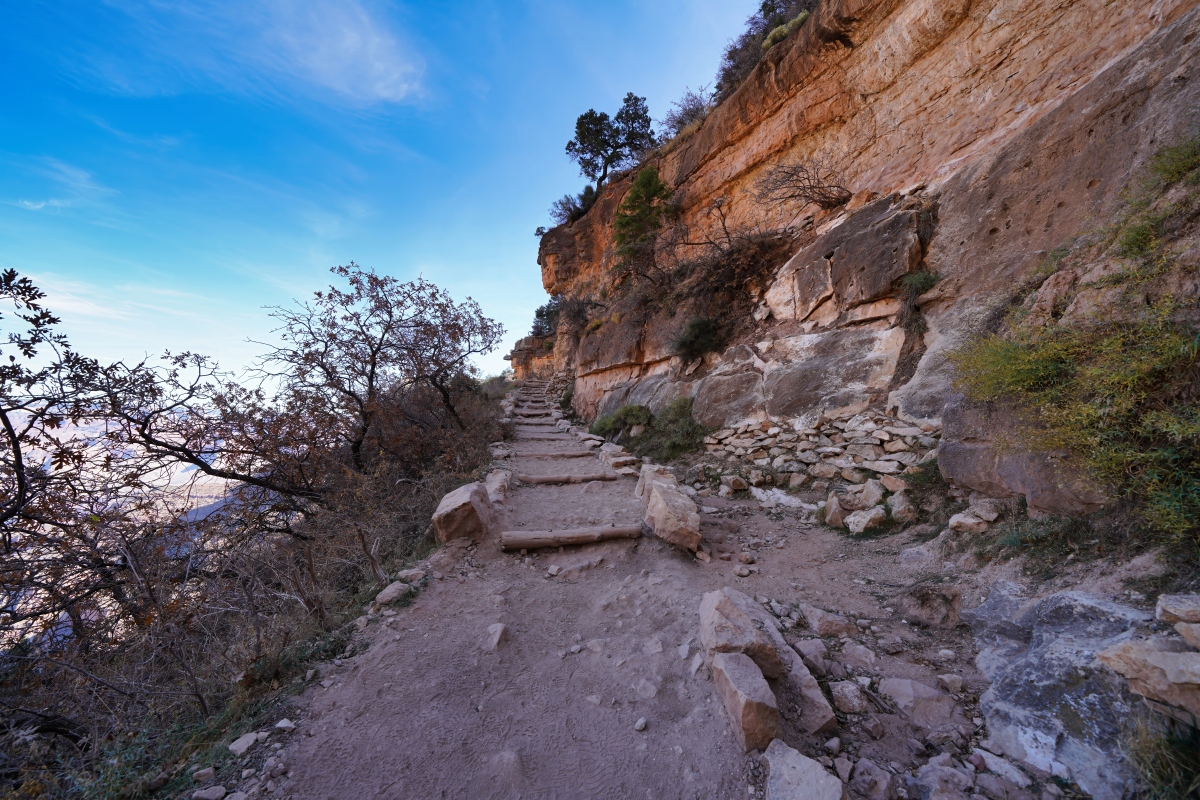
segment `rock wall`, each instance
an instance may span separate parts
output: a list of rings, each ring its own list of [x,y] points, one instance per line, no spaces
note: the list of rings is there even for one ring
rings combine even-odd
[[[549,378],[555,371],[555,354],[556,342],[546,337],[530,336],[517,341],[511,353],[504,358],[511,362],[515,380],[542,379]]]
[[[995,309],[1050,251],[1103,224],[1117,210],[1128,182],[1158,148],[1200,128],[1200,15],[1197,0],[1161,0],[1143,5],[1087,0],[826,0],[802,30],[770,51],[751,77],[688,138],[663,147],[652,159],[674,185],[684,220],[697,232],[712,224],[704,209],[721,197],[731,226],[799,229],[795,253],[760,291],[752,319],[725,352],[685,365],[671,345],[687,316],[605,317],[579,333],[559,335],[554,360],[575,369],[574,408],[587,419],[631,402],[658,408],[679,396],[691,396],[699,421],[721,428],[767,421],[801,430],[822,417],[844,418],[876,406],[913,422],[944,424],[942,470],[955,483],[996,496],[1024,493],[1033,509],[1079,512],[1103,500],[1094,491],[1061,479],[1046,455],[1001,456],[991,438],[989,416],[960,408],[943,353],[994,316]],[[539,257],[545,289],[611,306],[611,219],[630,178],[615,179],[584,219],[545,234]],[[768,208],[753,200],[753,184],[773,163],[818,156],[839,167],[856,199],[838,212]],[[941,276],[936,286],[918,299],[904,295],[903,278],[921,270]]]

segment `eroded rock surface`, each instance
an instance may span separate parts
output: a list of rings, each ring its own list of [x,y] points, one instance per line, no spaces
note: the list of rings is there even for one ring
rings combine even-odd
[[[1133,771],[1122,752],[1121,737],[1134,702],[1123,679],[1096,661],[1096,654],[1132,639],[1139,627],[1150,621],[1148,614],[1078,592],[1064,592],[1036,601],[1024,601],[1018,588],[1010,584],[994,585],[986,602],[962,615],[973,627],[981,651],[976,662],[993,684],[979,699],[988,723],[990,750],[1056,776],[1073,780],[1088,793],[1101,800],[1119,800],[1132,785]]]

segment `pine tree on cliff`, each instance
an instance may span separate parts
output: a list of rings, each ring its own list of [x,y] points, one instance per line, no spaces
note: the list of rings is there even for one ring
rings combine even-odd
[[[600,112],[590,109],[577,118],[575,136],[566,146],[567,154],[580,165],[581,174],[596,182],[597,193],[612,170],[619,169],[635,161],[640,154],[657,143],[651,126],[652,122],[645,99],[630,92],[625,97],[621,109],[611,118],[607,112]]]

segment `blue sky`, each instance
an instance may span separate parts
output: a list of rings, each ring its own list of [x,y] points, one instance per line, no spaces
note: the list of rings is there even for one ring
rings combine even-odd
[[[0,266],[32,275],[46,290],[78,350],[105,359],[136,359],[168,349],[208,352],[233,369],[249,363],[272,326],[262,307],[305,296],[329,283],[328,267],[351,261],[406,279],[423,275],[461,298],[470,295],[510,330],[503,349],[479,361],[485,372],[498,372],[511,341],[527,333],[534,308],[543,302],[534,233],[554,199],[585,184],[563,152],[577,115],[590,107],[614,112],[627,90],[647,97],[653,115],[660,119],[686,86],[711,85],[721,50],[756,4],[754,0],[409,3],[360,0],[93,0],[40,2],[5,3],[0,37]]]

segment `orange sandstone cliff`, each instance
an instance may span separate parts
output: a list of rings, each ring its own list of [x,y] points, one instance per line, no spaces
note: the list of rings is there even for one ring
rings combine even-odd
[[[1033,509],[1073,512],[1095,508],[1104,498],[1055,472],[1052,454],[1012,453],[993,444],[995,424],[954,394],[945,351],[985,324],[1053,250],[1102,225],[1119,209],[1129,183],[1156,150],[1200,129],[1200,1],[1131,3],[1097,0],[826,0],[797,33],[770,50],[746,82],[691,134],[658,149],[649,159],[672,186],[682,219],[696,235],[714,235],[713,203],[719,200],[729,228],[787,232],[788,251],[754,282],[745,308],[697,290],[669,309],[630,302],[614,283],[611,221],[631,178],[614,179],[583,219],[545,233],[538,258],[545,291],[591,302],[587,325],[561,324],[551,351],[543,341],[524,340],[513,356],[519,373],[573,377],[573,408],[587,420],[634,402],[656,410],[677,397],[692,397],[697,420],[717,428],[767,420],[800,429],[815,419],[886,408],[906,420],[943,427],[938,463],[951,482],[994,496],[1024,495]],[[856,198],[839,211],[771,207],[755,201],[755,182],[775,163],[818,158],[836,167]],[[689,318],[726,315],[733,334],[724,351],[689,365],[675,353],[673,343]],[[905,300],[902,278],[922,270],[941,278],[928,293]],[[1196,294],[1186,277],[1178,292]]]

